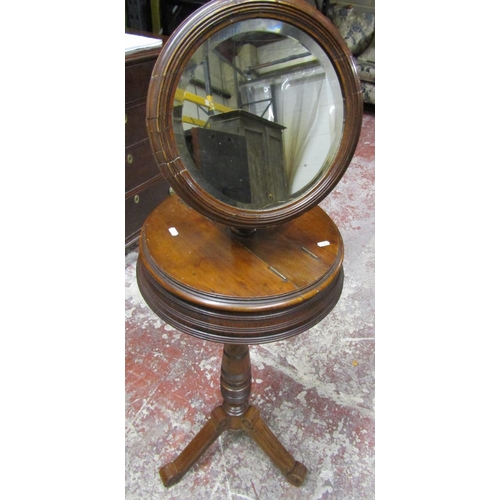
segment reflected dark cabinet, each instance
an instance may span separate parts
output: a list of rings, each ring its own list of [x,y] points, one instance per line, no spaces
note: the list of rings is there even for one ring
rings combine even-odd
[[[248,155],[245,137],[240,135],[227,133],[207,128],[192,128],[186,135],[187,146],[192,152],[193,158],[200,171],[206,179],[210,179],[210,184],[221,194],[239,202],[252,203],[252,195],[248,164]]]
[[[146,127],[146,102],[151,73],[162,47],[152,50],[146,50],[125,55],[125,247],[129,248],[138,240],[142,226],[147,217],[169,194],[169,185],[160,172],[152,154]]]
[[[245,137],[246,141],[247,161],[252,203],[262,207],[287,200],[289,195],[287,178],[285,170],[282,131],[286,128],[281,125],[242,110],[237,110],[209,117],[210,129],[235,135]]]

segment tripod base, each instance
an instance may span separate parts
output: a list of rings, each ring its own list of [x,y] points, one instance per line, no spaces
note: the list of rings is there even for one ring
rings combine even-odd
[[[300,486],[303,482],[307,472],[306,467],[291,456],[261,418],[259,410],[248,403],[251,390],[251,368],[248,345],[224,344],[221,371],[221,393],[223,397],[223,405],[215,407],[208,421],[188,445],[173,462],[164,465],[160,470],[160,475],[164,485],[168,487],[180,480],[183,476],[196,461],[225,430],[242,430],[251,436],[281,471],[289,482],[296,486]]]
[[[175,460],[163,466],[160,470],[160,475],[165,487],[171,486],[180,480],[189,469],[225,430],[243,430],[252,437],[280,470],[291,484],[299,487],[303,482],[307,473],[306,467],[291,456],[261,418],[259,410],[253,406],[249,406],[246,412],[241,416],[232,416],[227,413],[223,406],[218,406],[212,412],[208,421],[188,445]]]

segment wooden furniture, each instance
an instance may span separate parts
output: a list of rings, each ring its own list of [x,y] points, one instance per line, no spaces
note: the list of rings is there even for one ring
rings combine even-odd
[[[160,48],[135,52],[125,56],[125,244],[126,248],[137,242],[143,223],[149,214],[169,194],[169,185],[161,174],[151,151],[146,125],[146,101],[150,78],[154,65],[161,50]],[[130,30],[129,32],[143,35],[147,34]]]
[[[186,134],[188,148],[192,150],[193,158],[202,175],[209,179],[214,188],[223,195],[243,203],[252,203],[251,182],[248,161],[248,152],[246,138],[240,135],[222,132],[206,128],[197,128],[193,127]]]
[[[282,202],[288,198],[288,184],[285,171],[282,137],[282,131],[285,127],[243,110],[236,110],[218,115],[210,116],[208,122],[211,130],[235,134],[244,137],[246,141],[248,177],[250,181],[251,203],[261,208],[278,202]]]
[[[341,179],[354,153],[360,133],[363,109],[359,81],[345,42],[329,21],[303,0],[220,0],[209,3],[194,13],[169,40],[153,69],[147,103],[147,124],[149,137],[158,166],[177,194],[166,199],[149,215],[142,229],[137,266],[138,286],[146,302],[159,317],[181,331],[199,338],[224,344],[221,371],[222,404],[214,409],[206,424],[175,460],[159,469],[165,487],[174,484],[223,431],[241,429],[254,438],[292,485],[300,486],[306,474],[305,466],[295,460],[272,433],[251,404],[251,368],[248,345],[282,340],[306,331],[329,313],[338,301],[343,286],[343,242],[336,225],[317,205]],[[218,195],[212,179],[202,176],[187,148],[180,104],[187,82],[193,78],[193,54],[209,51],[222,42],[232,45],[244,38],[260,42],[270,34],[273,41],[297,37],[303,46],[321,65],[332,91],[339,88],[334,106],[322,108],[330,116],[334,109],[341,125],[318,177],[292,197],[278,201],[270,208],[249,209]],[[277,159],[268,158],[267,177],[273,177]],[[200,159],[211,165],[220,158]],[[306,104],[309,96],[302,86]],[[215,153],[226,155],[230,148]],[[234,129],[228,134],[241,137]],[[210,106],[208,92],[205,98]]]
[[[160,473],[165,487],[177,482],[223,431],[241,429],[254,438],[292,485],[300,486],[308,470],[293,458],[260,418],[258,409],[249,404],[251,389],[251,369],[248,345],[281,340],[305,331],[322,319],[332,310],[340,297],[343,281],[343,242],[337,227],[322,209],[317,207],[298,218],[276,227],[260,229],[250,237],[235,235],[230,229],[199,214],[175,195],[163,202],[148,218],[143,227],[137,271],[138,284],[145,301],[158,316],[185,333],[204,339],[225,344],[222,358],[221,377],[222,405],[215,408],[206,424],[177,459],[161,468]],[[326,240],[327,246],[317,246]]]
[[[345,42],[330,21],[303,0],[286,0],[286,7],[277,0],[264,0],[258,5],[247,0],[230,5],[228,0],[216,0],[202,7],[171,37],[159,56],[151,77],[147,106],[147,124],[149,136],[159,168],[176,193],[202,214],[233,227],[249,229],[282,223],[298,216],[316,205],[327,196],[340,180],[348,167],[356,148],[362,121],[363,109],[359,79]],[[193,55],[220,30],[226,38],[217,42],[230,42],[231,30],[244,30],[247,22],[252,23],[257,18],[276,38],[278,28],[300,37],[299,43],[320,62],[328,79],[335,80],[340,90],[340,96],[332,109],[342,119],[338,127],[340,138],[328,153],[331,163],[318,171],[318,177],[294,193],[293,197],[276,204],[267,210],[267,205],[256,210],[244,209],[235,204],[217,198],[209,179],[200,178],[199,173],[186,144],[182,110],[178,110],[179,94],[186,90],[186,81],[181,82],[181,77],[188,81]],[[235,38],[246,34],[235,31]]]

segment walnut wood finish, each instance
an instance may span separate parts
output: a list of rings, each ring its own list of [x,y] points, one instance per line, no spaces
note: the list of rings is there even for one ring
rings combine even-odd
[[[301,463],[295,460],[270,430],[261,418],[259,410],[247,402],[251,391],[251,369],[248,345],[225,344],[224,349],[221,370],[221,392],[224,400],[223,405],[215,408],[204,426],[175,460],[161,467],[160,474],[163,484],[168,487],[178,482],[191,467],[225,430],[242,430],[251,436],[285,476],[288,481],[295,486],[300,486],[303,482],[307,473],[306,467]]]
[[[137,271],[138,284],[145,301],[159,317],[180,330],[202,339],[224,343],[258,344],[284,339],[305,331],[318,322],[332,310],[340,296],[343,283],[343,242],[337,227],[320,207],[316,207],[297,219],[269,228],[260,228],[251,236],[238,236],[225,226],[214,222],[188,206],[176,195],[166,199],[147,219],[142,230]],[[168,230],[173,227],[180,233],[173,237]],[[328,241],[329,246],[319,247],[317,242]]]

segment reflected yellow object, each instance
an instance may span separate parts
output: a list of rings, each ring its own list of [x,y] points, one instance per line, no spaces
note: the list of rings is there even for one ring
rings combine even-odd
[[[176,89],[175,99],[181,103],[185,101],[192,102],[199,105],[207,108],[212,111],[227,112],[233,111],[233,109],[218,103],[214,102],[212,96],[202,97],[189,92],[178,89]]]
[[[193,125],[196,125],[201,127],[205,127],[206,123],[206,122],[203,121],[196,118],[191,117],[187,116],[183,116],[182,119],[183,122],[186,123]]]

